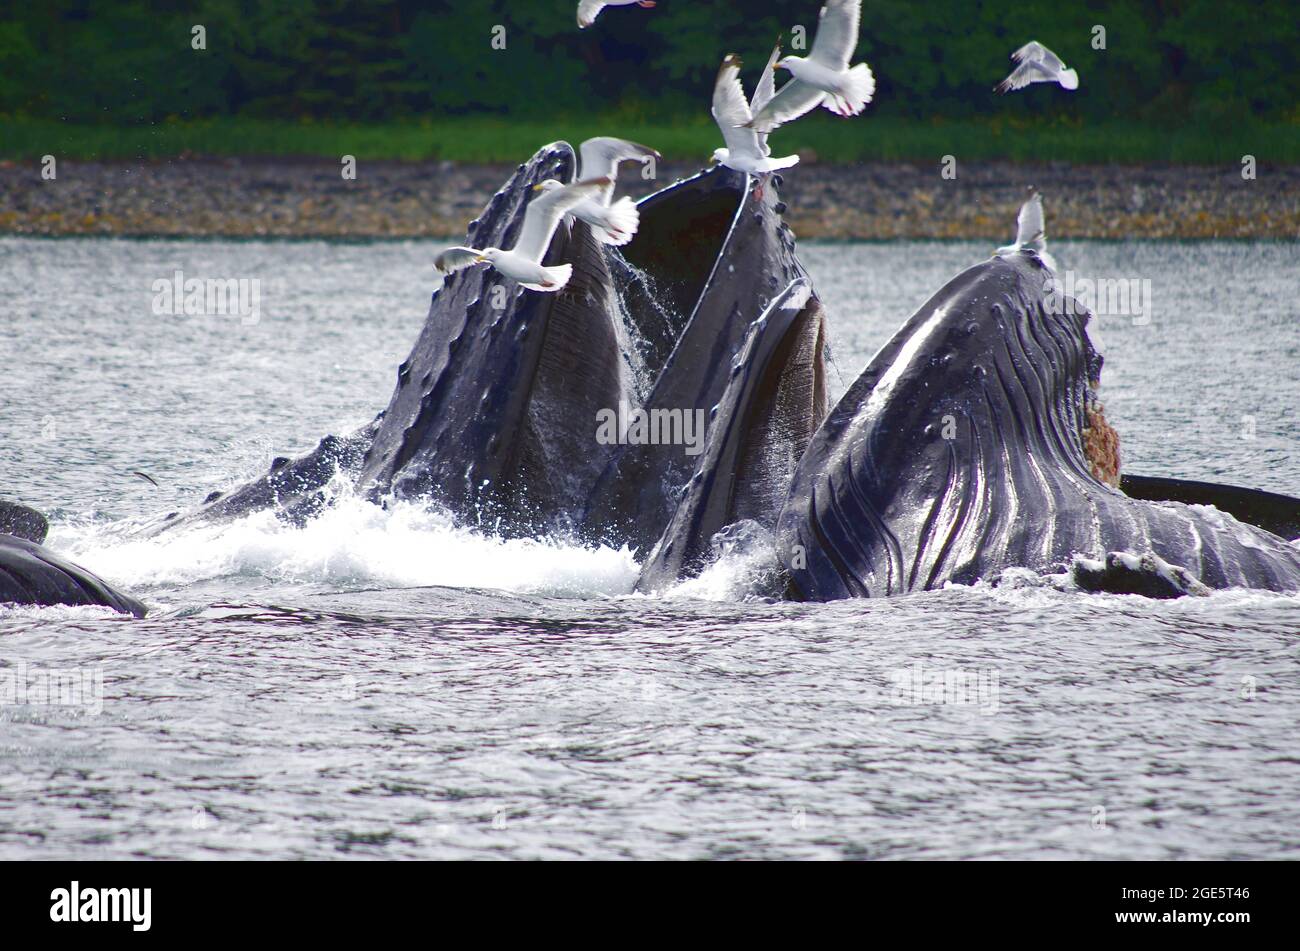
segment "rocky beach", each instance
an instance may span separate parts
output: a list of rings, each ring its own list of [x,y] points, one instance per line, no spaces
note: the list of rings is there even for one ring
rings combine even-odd
[[[343,179],[340,165],[323,159],[186,158],[147,162],[59,162],[54,180],[44,180],[37,162],[0,162],[0,233],[43,236],[99,234],[125,236],[394,238],[458,236],[514,167],[443,162],[358,161],[355,180]],[[998,241],[1010,238],[1016,211],[1029,185],[1044,192],[1051,235],[1068,238],[1295,238],[1300,236],[1300,166],[1260,166],[1254,179],[1243,178],[1241,166],[1023,164],[1008,162],[957,163],[955,177],[943,178],[941,164],[873,163],[834,166],[806,155],[803,164],[785,173],[780,194],[789,207],[785,218],[799,237],[816,239],[965,238]],[[626,166],[619,190],[638,197],[700,168],[697,164],[662,163],[654,181],[643,180],[635,166]]]

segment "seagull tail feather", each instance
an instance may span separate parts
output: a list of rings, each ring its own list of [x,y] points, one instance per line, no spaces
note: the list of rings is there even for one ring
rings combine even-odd
[[[546,292],[558,292],[568,283],[572,272],[572,265],[568,263],[542,268],[547,278],[547,284],[523,284],[525,288]]]
[[[611,204],[606,210],[606,226],[598,231],[597,236],[603,243],[615,246],[626,245],[636,233],[639,226],[639,212],[635,202],[629,197],[625,196]]]
[[[874,76],[869,66],[865,63],[859,63],[848,71],[847,100],[852,114],[856,116],[872,100],[875,90],[875,83]]]
[[[775,171],[791,167],[799,163],[799,156],[796,154],[777,158],[767,158],[763,160],[757,170],[761,173]]]

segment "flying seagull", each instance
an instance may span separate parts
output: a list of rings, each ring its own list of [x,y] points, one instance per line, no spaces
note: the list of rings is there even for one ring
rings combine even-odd
[[[568,214],[589,224],[596,238],[603,243],[618,246],[628,243],[635,234],[639,225],[639,214],[635,202],[627,196],[613,202],[614,187],[620,162],[634,160],[644,164],[662,158],[658,152],[640,144],[612,137],[594,137],[580,144],[580,164],[579,179],[608,178],[611,184],[595,196],[584,200]],[[551,191],[565,186],[553,179],[543,182],[541,186],[544,191]]]
[[[747,174],[760,175],[795,165],[800,160],[797,155],[772,158],[767,135],[746,127],[755,112],[762,109],[773,97],[775,73],[773,67],[780,53],[779,44],[772,54],[751,100],[747,104],[739,75],[743,61],[733,53],[725,57],[715,84],[711,110],[727,147],[714,149],[712,161]],[[754,193],[757,199],[762,199],[763,183],[761,179]]]
[[[435,260],[436,270],[446,275],[480,263],[488,263],[501,273],[529,289],[546,292],[558,292],[568,283],[573,267],[568,263],[547,267],[540,264],[549,247],[552,237],[564,215],[613,184],[607,177],[576,182],[556,189],[546,189],[540,184],[533,187],[538,194],[525,208],[523,224],[514,248],[507,250],[489,248],[481,250],[462,246],[447,248]]]
[[[578,6],[577,17],[578,26],[584,29],[592,24],[604,8],[608,6],[623,6],[635,4],[644,8],[652,8],[656,6],[655,0],[581,0]]]
[[[1017,235],[1013,244],[998,248],[995,252],[997,256],[1006,256],[1016,254],[1023,250],[1033,250],[1050,270],[1056,271],[1056,262],[1046,250],[1044,215],[1041,194],[1031,187],[1031,197],[1021,205],[1017,219]]]
[[[864,63],[849,67],[858,39],[861,0],[829,0],[820,12],[819,23],[809,57],[786,56],[774,64],[774,68],[786,68],[794,76],[746,125],[761,133],[767,133],[821,105],[843,117],[858,115],[874,95],[875,81],[869,66]]]
[[[1057,55],[1037,41],[1031,41],[1013,53],[1010,58],[1019,64],[1008,77],[995,87],[995,91],[1004,94],[1040,82],[1056,82],[1067,90],[1076,90],[1079,84],[1077,72],[1073,69],[1068,69]]]

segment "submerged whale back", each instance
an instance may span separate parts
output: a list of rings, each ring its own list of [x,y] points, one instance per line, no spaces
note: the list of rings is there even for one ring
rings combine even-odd
[[[91,572],[61,558],[42,545],[24,538],[0,533],[0,603],[47,606],[59,605],[80,606],[100,605],[143,618],[147,612],[143,603],[131,596],[115,590]]]

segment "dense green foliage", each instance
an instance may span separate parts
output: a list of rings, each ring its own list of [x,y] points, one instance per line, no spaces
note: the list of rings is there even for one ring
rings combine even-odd
[[[9,3],[0,21],[0,116],[119,125],[220,117],[371,122],[472,114],[538,118],[545,112],[580,118],[597,114],[638,122],[707,120],[709,89],[722,54],[736,51],[747,59],[750,84],[777,35],[798,23],[813,31],[820,0],[662,0],[652,12],[635,7],[607,10],[592,30],[578,31],[574,21],[576,0],[322,0],[151,2],[143,0],[39,0]],[[972,0],[866,0],[859,51],[880,80],[872,115],[902,119],[991,120],[1010,115],[1062,122],[1117,120],[1172,128],[1189,123],[1226,132],[1251,122],[1292,123],[1300,120],[1300,17],[1293,3],[1244,0],[1065,0],[982,3]],[[1077,94],[1042,85],[1003,99],[990,89],[1009,69],[1008,53],[1032,37],[1052,46],[1083,78]],[[207,50],[190,49],[193,24],[206,27]],[[1106,50],[1093,49],[1093,26],[1106,27]],[[495,25],[505,26],[505,50],[490,47]]]
[[[48,120],[0,120],[0,154],[12,159],[36,160],[49,153],[73,159],[158,159],[181,155],[317,156],[337,161],[345,153],[371,159],[436,159],[483,163],[516,163],[546,142],[561,139],[576,143],[595,135],[618,135],[651,144],[669,159],[703,164],[720,140],[712,122],[662,123],[611,116],[567,117],[551,120],[481,116],[457,116],[412,122],[344,124],[229,118],[125,127],[99,124],[71,124]],[[866,160],[937,162],[944,154],[957,154],[962,160],[1005,159],[1024,161],[1056,160],[1086,163],[1126,163],[1227,164],[1236,167],[1242,154],[1249,151],[1267,162],[1300,164],[1300,124],[1253,126],[1234,136],[1211,135],[1190,124],[1172,131],[1120,120],[1078,123],[1031,123],[979,119],[937,122],[884,117],[849,123],[828,114],[808,117],[775,133],[772,140],[777,153],[811,152],[824,161],[847,163]]]

